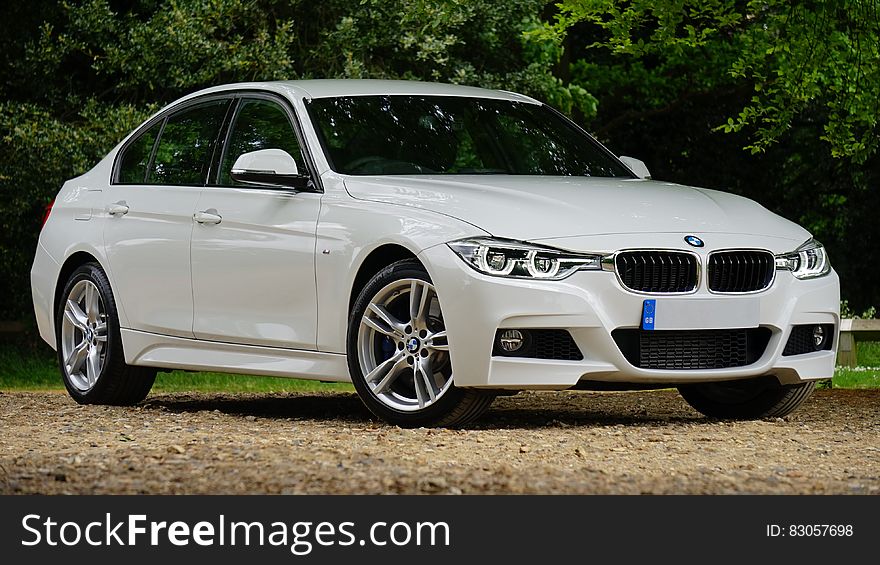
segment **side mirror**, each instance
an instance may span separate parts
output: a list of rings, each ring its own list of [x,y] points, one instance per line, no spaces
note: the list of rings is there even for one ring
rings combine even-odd
[[[643,161],[632,157],[624,156],[620,156],[619,160],[625,164],[639,179],[651,179],[651,175],[647,167]]]
[[[280,149],[265,149],[242,154],[236,160],[229,175],[236,181],[247,184],[266,187],[303,189],[308,187],[310,180],[308,176],[300,174],[296,163],[293,157],[285,151]]]

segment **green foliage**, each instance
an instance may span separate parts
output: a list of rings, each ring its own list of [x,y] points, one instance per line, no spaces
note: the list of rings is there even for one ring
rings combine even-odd
[[[875,306],[871,306],[859,313],[851,308],[848,300],[842,300],[840,304],[840,312],[841,318],[864,319],[875,319],[877,314]]]
[[[295,40],[292,21],[277,22],[271,15],[272,2],[258,2],[239,0],[174,0],[157,5],[150,1],[133,2],[127,9],[114,11],[109,0],[90,0],[80,3],[62,2],[60,18],[41,24],[37,37],[28,42],[25,58],[18,67],[20,80],[30,81],[39,76],[50,99],[55,98],[59,74],[80,92],[96,93],[102,99],[125,99],[134,101],[171,99],[181,92],[205,85],[232,81],[287,79],[293,72],[291,53]]]
[[[565,84],[551,72],[562,54],[556,41],[527,32],[543,27],[539,15],[544,3],[538,0],[511,0],[504,2],[459,0],[361,0],[356,10],[339,9],[341,16],[334,27],[322,31],[320,44],[312,50],[306,76],[362,78],[416,79],[515,90],[546,100],[566,112],[579,111],[589,116],[595,115],[596,100],[580,86]],[[332,6],[348,6],[349,1],[329,1]]]
[[[681,62],[694,58],[699,65],[697,76],[748,85],[753,93],[738,113],[716,127],[726,132],[751,131],[748,149],[760,153],[779,140],[800,116],[814,108],[821,108],[824,131],[821,138],[829,143],[833,156],[845,156],[860,164],[877,151],[880,86],[880,14],[877,0],[841,0],[834,2],[792,2],[785,0],[633,0],[627,3],[613,0],[562,0],[556,24],[545,29],[545,36],[558,36],[578,24],[588,24],[601,31],[601,36],[588,46],[607,50],[617,57],[658,62],[654,68],[661,73],[680,66]],[[720,69],[729,76],[717,77]]]

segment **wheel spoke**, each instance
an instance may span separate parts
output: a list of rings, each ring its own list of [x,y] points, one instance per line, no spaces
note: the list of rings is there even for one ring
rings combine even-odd
[[[424,408],[426,404],[426,394],[424,391],[424,384],[419,373],[419,364],[417,361],[413,367],[413,383],[417,398],[419,408]]]
[[[379,319],[386,324],[385,330],[379,330],[388,335],[393,335],[401,338],[403,337],[406,324],[396,319],[385,307],[372,303],[370,303],[368,307],[370,311],[376,315]],[[391,331],[393,334],[387,334],[387,331]]]
[[[72,375],[78,373],[87,355],[88,349],[88,342],[84,341],[74,347],[65,362],[69,374]]]
[[[399,339],[403,339],[403,334],[394,328],[389,328],[383,324],[367,316],[363,316],[362,322],[369,327],[383,334],[393,338]]]
[[[404,360],[406,356],[400,355],[398,360],[394,362],[385,375],[373,390],[375,394],[381,394],[386,391],[389,386],[399,377],[402,372],[403,367],[407,366]],[[389,361],[395,358],[394,357],[393,356]]]
[[[96,326],[94,330],[95,336],[96,341],[101,342],[107,342],[107,326],[106,322],[101,322]]]
[[[441,330],[429,336],[425,342],[425,346],[432,350],[443,351],[449,351],[448,339],[446,330]],[[445,343],[435,343],[438,339]]]
[[[426,328],[426,308],[430,289],[424,284],[418,281],[412,281],[410,291],[410,316],[414,325],[422,329]]]
[[[96,382],[100,374],[101,367],[100,362],[100,350],[96,347],[92,347],[89,351],[87,356],[86,375],[89,385],[93,386]]]
[[[432,403],[436,400],[436,395],[437,391],[435,387],[432,364],[430,357],[422,358],[417,364],[417,376],[421,379]]]
[[[99,295],[97,288],[91,284],[85,286],[85,311],[87,315],[88,322],[92,323],[96,323],[100,314]]]
[[[404,360],[405,354],[403,351],[399,351],[389,358],[378,365],[378,366],[365,376],[365,380],[369,383],[375,382],[381,379],[398,363]]]
[[[74,326],[83,331],[86,327],[88,322],[88,318],[86,314],[75,301],[68,299],[65,308],[65,316]]]

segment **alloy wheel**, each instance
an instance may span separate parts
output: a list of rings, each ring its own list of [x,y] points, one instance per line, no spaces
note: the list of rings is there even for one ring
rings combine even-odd
[[[91,280],[81,280],[74,285],[66,299],[61,329],[62,367],[71,385],[81,392],[87,392],[94,387],[101,373],[105,361],[108,331],[107,316],[99,289]]]
[[[393,282],[383,288],[371,299],[360,322],[358,337],[359,360],[365,380],[372,394],[385,405],[396,410],[410,412],[424,409],[436,403],[451,387],[453,382],[447,335],[436,290],[430,282],[413,278],[405,278]]]

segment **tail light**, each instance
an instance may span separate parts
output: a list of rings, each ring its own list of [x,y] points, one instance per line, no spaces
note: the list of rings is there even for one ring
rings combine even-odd
[[[44,227],[49,218],[50,215],[55,202],[54,199],[45,206],[44,213],[42,220],[41,229]]]

